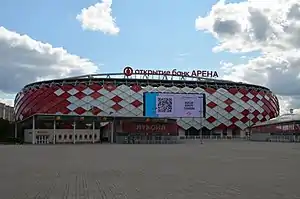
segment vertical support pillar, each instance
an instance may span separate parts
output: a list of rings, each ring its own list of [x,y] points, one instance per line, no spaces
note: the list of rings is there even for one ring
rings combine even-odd
[[[227,128],[227,136],[231,138],[232,138],[232,129]]]
[[[56,144],[56,119],[54,119],[53,128],[53,144]]]
[[[75,136],[76,134],[76,123],[74,120],[73,125],[73,144],[77,143],[76,142]]]
[[[96,142],[95,141],[94,137],[95,135],[95,121],[93,121],[92,126],[92,143]]]
[[[32,121],[32,144],[35,144],[36,143],[35,136],[36,138],[35,127],[35,116],[33,116]]]

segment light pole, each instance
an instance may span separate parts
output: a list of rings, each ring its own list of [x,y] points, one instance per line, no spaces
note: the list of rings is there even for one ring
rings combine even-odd
[[[294,114],[294,110],[292,107],[290,110],[291,118],[293,122],[292,127],[289,126],[289,131],[291,129],[293,136],[292,135],[293,141],[294,143],[296,140],[296,133],[295,128],[296,124],[295,123],[294,116],[293,112]]]
[[[35,115],[33,115],[32,118],[32,143],[35,144],[36,144],[36,132],[35,123],[36,123],[35,119]]]
[[[248,139],[250,139],[251,129],[250,130],[251,126],[251,120],[248,116],[249,121],[248,119],[248,130],[247,135],[248,133],[247,138]],[[250,106],[248,109],[249,114],[248,115],[252,114],[253,110],[252,106],[251,108]]]
[[[200,141],[202,145],[203,143],[203,123],[202,118],[203,120],[203,113],[204,112],[200,111]]]
[[[114,142],[114,138],[115,126],[115,113],[113,112],[108,113],[111,115],[113,115],[113,121],[111,125],[111,144],[115,143]]]
[[[56,118],[55,116],[53,123],[53,144],[56,144]]]
[[[77,143],[76,142],[75,136],[76,134],[76,121],[74,121],[72,125],[73,127],[73,144]]]
[[[201,127],[200,132],[200,136],[201,144],[203,144],[203,128],[202,121],[202,117],[200,117],[200,125]]]
[[[18,136],[18,130],[17,121],[17,117],[15,115],[14,113],[14,132],[15,142]]]

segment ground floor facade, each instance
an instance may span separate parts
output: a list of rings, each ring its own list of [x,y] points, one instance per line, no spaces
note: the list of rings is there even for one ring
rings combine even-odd
[[[250,140],[255,141],[261,141],[278,142],[300,142],[300,133],[255,133],[251,134]]]
[[[85,130],[81,129],[74,130],[64,129],[56,129],[58,130],[50,129],[37,129],[34,131],[31,129],[24,129],[24,142],[32,144],[73,144],[96,143],[107,143],[130,144],[139,144],[172,143],[176,143],[179,137],[178,135],[172,134],[167,134],[158,132],[149,134],[141,132],[130,133],[118,132],[114,133],[108,128],[101,129],[89,129]]]
[[[251,135],[250,139],[253,141],[261,141],[282,142],[300,142],[300,121],[289,121],[287,122],[283,122],[272,124],[260,125],[254,126],[251,130]]]
[[[109,118],[89,117],[72,117],[54,116],[36,115],[17,125],[22,127],[20,131],[23,139],[24,143],[37,144],[70,144],[93,143],[101,143],[105,142],[112,143],[155,143],[159,141],[162,142],[173,142],[178,138],[180,130],[179,130],[175,120],[171,119],[160,119],[138,118],[113,117]]]
[[[25,143],[36,144],[70,144],[93,143],[122,143],[127,144],[160,143],[176,143],[183,139],[207,139],[240,138],[246,138],[249,134],[249,129],[244,130],[227,128],[229,129],[217,129],[209,130],[204,127],[199,130],[192,128],[187,130],[180,128],[177,124],[175,119],[164,119],[137,117],[139,118],[113,117],[77,116],[51,115],[35,115],[22,122],[18,123],[18,135]]]

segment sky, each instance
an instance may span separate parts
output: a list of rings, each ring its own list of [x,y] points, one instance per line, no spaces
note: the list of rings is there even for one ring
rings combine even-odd
[[[124,67],[128,65],[141,69],[154,69],[191,71],[196,70],[214,70],[218,71],[220,79],[224,79],[262,85],[268,87],[278,96],[282,113],[287,112],[291,107],[300,113],[300,0],[273,0],[223,1],[207,0],[203,1],[195,0],[186,1],[178,0],[83,0],[46,1],[30,0],[25,1],[9,0],[1,1],[0,13],[0,100],[12,106],[15,95],[26,84],[40,80],[66,77],[84,74],[122,72]]]

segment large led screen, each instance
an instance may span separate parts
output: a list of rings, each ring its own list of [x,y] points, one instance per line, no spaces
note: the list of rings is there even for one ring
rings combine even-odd
[[[184,117],[187,118],[192,118],[201,117],[205,118],[205,109],[206,105],[205,94],[198,94],[192,93],[187,94],[185,93],[171,93],[149,92],[144,92],[144,116],[149,117],[158,117],[169,118],[167,117],[176,118]]]

